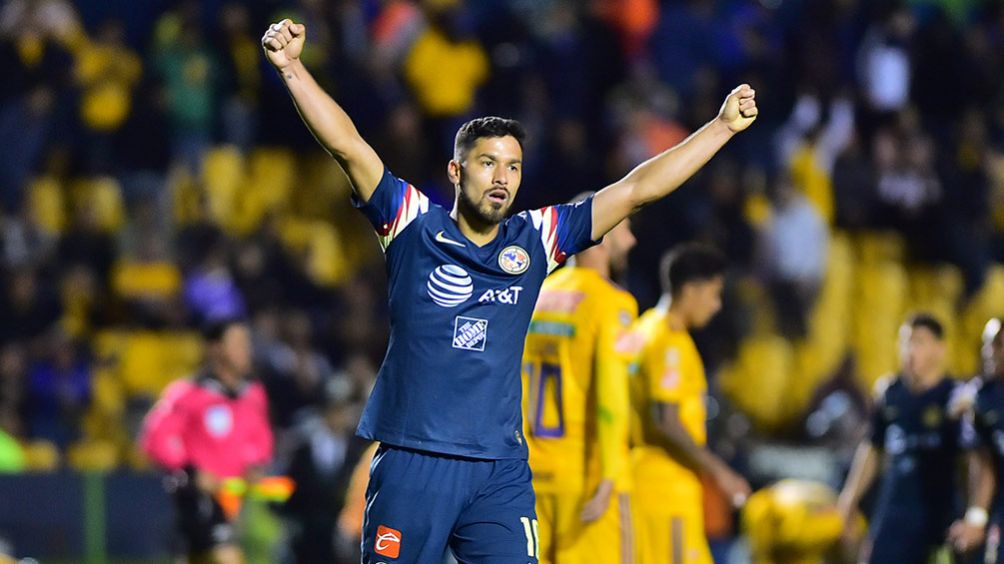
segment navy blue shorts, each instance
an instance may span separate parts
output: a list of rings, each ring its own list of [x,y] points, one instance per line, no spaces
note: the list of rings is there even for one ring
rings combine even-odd
[[[481,460],[460,458],[381,445],[371,466],[361,548],[363,564],[394,563],[441,564],[448,546],[460,563],[513,564],[536,564],[538,548],[535,502],[529,465],[524,459]]]

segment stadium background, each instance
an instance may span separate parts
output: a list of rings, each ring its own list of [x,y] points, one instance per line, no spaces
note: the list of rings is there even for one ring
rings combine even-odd
[[[270,22],[289,16],[308,25],[306,61],[391,168],[446,205],[453,196],[444,174],[456,126],[469,116],[496,114],[520,119],[530,132],[519,210],[567,199],[584,189],[598,189],[710,119],[730,86],[745,81],[756,87],[760,119],[676,194],[642,211],[633,225],[639,242],[623,281],[645,309],[658,300],[657,259],[674,243],[695,239],[716,244],[731,260],[724,312],[697,337],[712,379],[712,445],[758,486],[791,475],[839,484],[860,437],[872,382],[896,368],[895,330],[907,310],[929,309],[947,326],[951,372],[965,378],[976,372],[982,322],[1004,311],[1004,2],[986,0],[582,0],[302,0],[274,1],[6,0],[0,9],[0,274],[0,552],[52,561],[165,561],[171,510],[156,475],[133,444],[140,420],[165,384],[192,371],[201,356],[196,324],[206,318],[244,313],[255,327],[257,374],[269,388],[281,463],[301,442],[332,430],[320,423],[327,405],[343,428],[357,417],[383,353],[387,334],[383,264],[375,237],[349,204],[347,180],[312,140],[260,50],[259,38]],[[291,517],[252,503],[245,515],[244,538],[253,561],[275,561]],[[726,518],[713,534],[726,546],[734,535]]]

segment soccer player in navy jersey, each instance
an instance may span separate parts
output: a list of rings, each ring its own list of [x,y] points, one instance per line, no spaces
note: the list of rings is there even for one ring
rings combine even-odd
[[[359,425],[359,434],[382,443],[371,470],[362,542],[363,562],[438,562],[448,546],[460,562],[517,563],[538,562],[534,498],[521,417],[521,354],[534,305],[544,277],[571,255],[590,246],[637,209],[672,192],[709,160],[733,135],[747,128],[757,116],[754,90],[745,84],[729,93],[717,117],[679,145],[643,163],[624,178],[583,201],[508,215],[521,183],[523,128],[515,121],[494,117],[475,119],[461,126],[446,172],[457,193],[452,211],[432,204],[416,187],[392,175],[336,102],[321,89],[299,59],[305,40],[306,26],[287,20],[271,25],[261,40],[267,58],[280,74],[304,122],[324,148],[337,160],[352,182],[354,203],[373,224],[386,255],[391,323],[390,342],[378,378]]]
[[[944,369],[945,346],[943,326],[931,314],[919,313],[909,317],[900,328],[899,343],[903,369],[897,375],[877,381],[870,434],[859,447],[838,502],[838,507],[845,523],[852,523],[859,502],[876,478],[881,476],[881,485],[871,519],[870,534],[872,547],[867,561],[872,564],[926,564],[944,545],[957,508],[956,462],[960,454],[960,422],[954,405],[960,386]]]
[[[986,540],[983,553],[977,555],[982,562],[1004,563],[1004,549],[1001,542],[1001,527],[1004,522],[1004,494],[998,486],[1004,482],[1004,417],[1000,416],[1004,408],[1004,318],[991,318],[984,327],[982,350],[983,370],[981,375],[969,383],[967,393],[968,412],[964,420],[964,445],[968,451],[969,476],[968,507],[963,518],[953,524],[950,537],[955,547],[962,552],[971,552]]]

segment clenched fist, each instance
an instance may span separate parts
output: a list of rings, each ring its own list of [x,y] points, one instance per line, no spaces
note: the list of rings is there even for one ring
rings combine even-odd
[[[725,100],[720,110],[718,118],[724,122],[732,133],[737,133],[746,129],[756,118],[758,114],[755,97],[755,92],[748,84],[742,84],[734,89]]]
[[[281,71],[299,59],[305,40],[305,25],[292,22],[289,18],[276,23],[272,24],[263,36],[261,42],[269,62],[277,69]]]

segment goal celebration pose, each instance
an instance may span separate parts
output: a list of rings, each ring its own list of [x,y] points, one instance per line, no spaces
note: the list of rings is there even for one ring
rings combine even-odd
[[[305,42],[306,26],[287,20],[271,25],[261,40],[266,56],[280,74],[307,127],[346,172],[354,190],[354,202],[374,226],[386,255],[391,323],[390,344],[359,426],[360,435],[381,442],[371,472],[363,530],[363,562],[438,562],[448,546],[460,562],[525,564],[538,561],[534,499],[521,414],[521,355],[532,311],[545,276],[571,255],[587,248],[637,209],[672,192],[706,163],[732,136],[748,127],[757,117],[754,89],[744,84],[726,96],[718,116],[680,144],[638,166],[625,177],[581,202],[508,214],[521,183],[523,128],[515,121],[494,117],[475,119],[461,126],[446,172],[457,193],[452,211],[431,203],[419,189],[390,173],[338,104],[320,88],[299,59]]]

